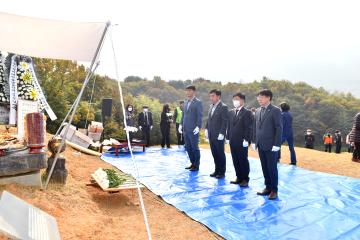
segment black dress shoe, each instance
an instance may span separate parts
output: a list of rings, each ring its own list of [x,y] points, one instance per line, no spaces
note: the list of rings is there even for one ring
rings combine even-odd
[[[290,163],[290,165],[292,165],[296,166],[296,163]]]
[[[194,165],[189,165],[191,166],[184,168],[187,169],[188,169],[188,170],[192,168],[193,166]]]
[[[270,200],[274,200],[278,198],[278,196],[277,192],[273,191],[272,190],[268,198]]]
[[[248,182],[249,181],[243,180],[239,185],[241,186],[239,187],[244,187],[245,188],[249,187]]]
[[[215,172],[211,174],[210,173],[210,177],[216,177],[218,175],[217,172]]]
[[[231,184],[239,184],[242,182],[238,179],[237,179],[233,181],[230,181]]]
[[[190,171],[199,171],[199,168],[194,166],[193,167],[188,170]]]
[[[225,178],[225,174],[217,174],[215,177],[215,178],[220,179]]]
[[[264,196],[270,195],[271,191],[272,190],[265,189],[261,192],[257,192],[257,195]]]

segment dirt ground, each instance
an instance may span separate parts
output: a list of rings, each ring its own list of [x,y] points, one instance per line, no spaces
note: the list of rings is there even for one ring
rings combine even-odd
[[[82,154],[68,147],[65,153],[69,174],[67,184],[63,186],[51,184],[46,192],[39,189],[14,185],[1,186],[0,190],[6,190],[54,216],[57,219],[62,239],[111,239],[115,240],[124,239],[147,239],[143,217],[138,203],[137,192],[129,191],[111,194],[103,192],[97,188],[85,185],[89,182],[91,172],[92,174],[98,167],[113,168],[96,157]],[[167,204],[148,190],[144,189],[143,194],[153,239],[199,239],[223,239],[201,224],[194,221],[173,207]],[[351,162],[351,155],[347,153],[337,154],[299,148],[296,148],[299,167],[342,175],[360,178],[360,163]],[[285,146],[282,152],[282,163],[289,163],[289,152]],[[258,157],[254,151],[249,151],[249,156]],[[209,148],[206,144],[201,148]]]
[[[100,167],[107,168],[112,168],[112,166],[105,163],[97,157],[85,155],[85,154],[78,155],[76,151],[68,147],[65,156],[67,160],[67,168],[69,172],[66,186],[62,187],[54,184],[50,184],[48,190],[44,191],[34,188],[13,185],[1,186],[0,191],[6,190],[54,216],[57,220],[62,239],[99,239],[103,240],[136,239],[147,239],[143,216],[138,201],[137,192],[130,190],[124,192],[111,194],[103,192],[97,188],[90,186],[86,186],[90,178],[90,174]],[[206,240],[211,239],[223,239],[199,223],[194,221],[173,207],[167,204],[148,190],[144,189],[143,194],[153,239],[202,239]]]

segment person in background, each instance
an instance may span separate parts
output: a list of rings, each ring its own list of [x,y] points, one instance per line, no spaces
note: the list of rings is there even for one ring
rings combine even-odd
[[[187,99],[184,105],[183,117],[182,118],[182,123],[179,127],[179,132],[184,133],[185,145],[191,164],[187,169],[191,171],[199,171],[200,160],[199,139],[199,133],[201,128],[202,122],[202,114],[203,110],[202,103],[196,96],[196,87],[192,85],[186,87],[186,91]]]
[[[311,129],[307,129],[305,136],[305,148],[312,149],[314,149],[315,137],[312,133],[312,130]]]
[[[280,104],[282,119],[283,126],[282,139],[282,144],[286,141],[287,141],[291,157],[290,156],[291,161],[290,165],[296,165],[296,155],[294,147],[294,142],[293,129],[292,125],[293,119],[292,115],[289,110],[290,110],[290,105],[285,102],[284,102]],[[279,150],[279,160],[281,157],[281,153]]]
[[[162,148],[165,148],[165,144],[169,150],[170,147],[171,149],[170,142],[170,125],[172,121],[172,115],[170,112],[170,108],[168,104],[166,104],[163,106],[163,110],[161,114],[160,127],[161,132],[162,136],[162,140],[161,144]]]
[[[278,153],[280,149],[282,137],[282,123],[281,110],[277,107],[271,104],[273,93],[267,89],[259,91],[257,98],[260,108],[256,109],[253,131],[253,142],[252,146],[254,150],[258,149],[262,169],[266,188],[256,194],[264,196],[269,196],[268,199],[273,200],[278,197],[278,171],[277,167]]]
[[[180,101],[179,104],[179,105],[174,111],[174,118],[173,120],[176,125],[177,142],[179,147],[184,145],[184,138],[183,134],[179,132],[179,127],[181,123],[183,113],[184,101]]]
[[[327,152],[331,153],[333,141],[333,138],[330,132],[326,133],[323,137],[323,139],[325,148],[325,152]]]
[[[225,177],[226,167],[225,142],[225,138],[228,122],[228,107],[221,100],[221,91],[216,89],[210,90],[209,96],[211,103],[208,115],[208,119],[206,123],[205,132],[205,138],[209,140],[211,150],[214,160],[215,166],[215,170],[210,176],[215,178],[220,179]]]
[[[348,135],[347,133],[346,139],[346,143],[348,147],[348,153],[353,153],[354,149],[354,143],[350,141],[350,139],[351,131]]]
[[[360,163],[360,112],[355,116],[352,130],[350,136],[350,142],[354,143],[354,149],[353,154],[352,161]]]
[[[129,127],[135,127],[135,118],[134,107],[132,105],[128,104],[126,107],[126,125]],[[130,142],[131,140],[132,142],[133,136],[133,132],[129,131]]]
[[[143,112],[140,113],[138,119],[138,124],[139,128],[142,132],[142,138],[145,143],[146,147],[149,147],[150,145],[150,131],[152,130],[153,126],[153,121],[152,114],[149,110],[149,107],[147,106],[143,106]]]
[[[241,93],[237,93],[233,95],[233,101],[234,109],[229,111],[229,121],[227,133],[227,138],[229,141],[232,158],[236,174],[236,180],[229,182],[232,184],[239,184],[240,187],[248,187],[250,178],[249,177],[250,168],[249,164],[248,155],[248,148],[249,144],[250,144],[254,117],[251,111],[245,108],[245,96]]]
[[[342,139],[341,132],[338,130],[336,130],[335,133],[335,137],[336,151],[334,151],[338,154],[342,153],[341,152],[342,144]]]

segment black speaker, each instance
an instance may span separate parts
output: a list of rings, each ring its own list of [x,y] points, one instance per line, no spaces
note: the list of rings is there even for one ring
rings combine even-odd
[[[102,99],[102,118],[104,122],[105,118],[111,117],[112,113],[112,100],[111,98],[109,99]]]

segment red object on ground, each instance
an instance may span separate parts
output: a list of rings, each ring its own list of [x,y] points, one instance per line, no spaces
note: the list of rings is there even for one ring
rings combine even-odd
[[[119,150],[125,148],[129,147],[128,146],[128,142],[120,142],[120,144],[112,144],[112,148],[116,149],[115,150],[115,156],[118,156],[119,154]],[[139,146],[143,147],[143,152],[145,152],[145,144],[143,143],[132,142],[131,145],[131,146],[135,147],[133,146]],[[102,153],[103,149],[103,145],[101,145],[100,149],[100,153]]]
[[[44,121],[44,117],[42,113],[30,113],[26,115],[26,127],[28,134],[28,141],[29,153],[34,154],[41,153],[43,152],[43,148],[45,145]]]

